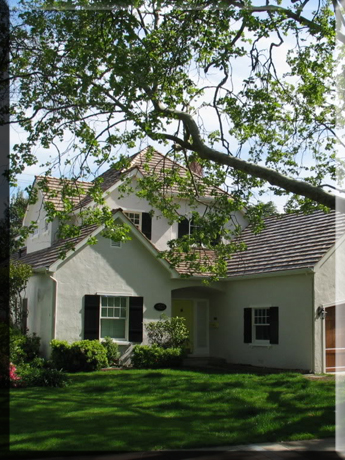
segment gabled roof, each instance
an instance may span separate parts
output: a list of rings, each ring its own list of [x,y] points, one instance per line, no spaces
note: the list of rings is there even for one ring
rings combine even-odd
[[[326,214],[320,210],[311,214],[288,214],[265,218],[265,229],[255,235],[249,226],[242,233],[238,240],[245,242],[248,248],[244,251],[235,253],[227,263],[227,275],[229,279],[241,276],[259,275],[298,269],[312,269],[318,263],[345,231],[345,215],[332,211]],[[33,269],[50,266],[59,260],[59,256],[66,243],[72,242],[75,246],[85,240],[98,229],[98,224],[82,228],[80,237],[57,241],[50,247],[15,258],[24,263],[31,265]],[[154,250],[158,254],[158,249],[124,216],[126,221]],[[201,258],[213,259],[213,251],[198,250]],[[176,269],[179,274],[188,274],[187,264],[181,263]],[[121,209],[113,210],[113,214],[119,213],[123,214]],[[211,273],[203,273],[198,276],[207,276]]]
[[[181,177],[188,177],[189,170],[153,149],[148,147],[130,157],[129,166],[125,169],[118,170],[112,167],[99,176],[103,181],[100,186],[104,193],[108,190],[122,179],[124,175],[136,169],[144,176],[149,174],[151,175],[156,174],[162,179],[168,170],[169,171],[176,169]],[[64,184],[68,184],[76,193],[75,197],[70,198],[77,208],[85,206],[93,201],[93,198],[86,193],[95,184],[92,182],[73,181],[65,179],[61,180],[56,178],[51,177],[37,176],[36,181],[42,180],[46,180],[49,192],[43,190],[44,201],[52,202],[58,211],[64,210],[61,198],[61,194]],[[214,187],[207,187],[203,195],[207,197],[214,195],[215,190],[219,193],[227,193],[221,189]],[[174,185],[169,188],[169,192],[174,193],[180,192],[178,186]],[[201,176],[193,172],[194,180],[197,185],[201,180]]]
[[[76,207],[84,198],[87,192],[93,185],[93,183],[89,182],[76,181],[64,179],[58,179],[53,177],[45,176],[36,176],[35,183],[36,184],[43,180],[44,184],[44,189],[40,188],[43,195],[44,201],[53,203],[56,210],[61,212],[63,209],[62,192],[64,187],[67,184],[69,188],[73,191],[74,196],[70,196],[68,197]]]
[[[100,225],[95,224],[95,225],[85,227],[81,229],[80,236],[74,238],[70,238],[59,240],[52,244],[52,246],[27,254],[23,255],[20,258],[18,253],[12,258],[22,263],[30,265],[34,270],[41,268],[49,267],[60,258],[60,254],[66,244],[71,243],[75,246],[83,240],[89,237]]]
[[[246,250],[234,254],[227,264],[227,273],[229,278],[248,275],[253,275],[300,269],[311,269],[317,264],[345,231],[345,215],[332,211],[328,213],[317,211],[311,214],[288,214],[265,218],[265,229],[257,234],[253,233],[250,226],[245,229],[239,238],[248,245]]]
[[[80,235],[74,238],[68,238],[56,241],[52,246],[27,254],[26,251],[20,251],[11,257],[12,259],[31,266],[34,271],[43,268],[51,268],[54,272],[57,267],[56,267],[55,263],[62,259],[60,257],[61,252],[66,250],[67,244],[73,244],[74,250],[68,249],[66,255],[67,260],[78,246],[85,244],[89,237],[97,234],[103,227],[98,224],[88,226],[82,227]],[[137,234],[137,235],[153,254],[158,255],[159,251],[156,247],[131,221],[123,212],[121,208],[111,210],[114,219],[119,218],[130,226],[133,232]],[[168,269],[170,269],[168,262],[163,259],[158,260]]]

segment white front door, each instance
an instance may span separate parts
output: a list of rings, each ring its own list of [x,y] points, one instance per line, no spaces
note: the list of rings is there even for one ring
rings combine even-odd
[[[209,356],[209,309],[208,300],[202,299],[195,299],[194,302],[194,350],[193,355],[204,356]]]

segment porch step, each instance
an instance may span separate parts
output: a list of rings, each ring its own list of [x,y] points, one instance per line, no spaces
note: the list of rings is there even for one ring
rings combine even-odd
[[[222,358],[214,357],[199,357],[189,356],[183,360],[183,366],[186,367],[222,367],[226,366],[227,362],[226,359]]]

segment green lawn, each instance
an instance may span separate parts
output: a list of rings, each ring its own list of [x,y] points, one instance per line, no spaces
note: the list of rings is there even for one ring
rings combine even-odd
[[[147,371],[139,370],[119,370],[84,374],[71,374],[69,387],[63,388],[32,388],[11,390],[11,451],[111,451],[147,451],[163,449],[193,448],[233,444],[240,444],[332,437],[335,431],[335,388],[334,379],[312,381],[293,373],[262,375],[170,370]]]

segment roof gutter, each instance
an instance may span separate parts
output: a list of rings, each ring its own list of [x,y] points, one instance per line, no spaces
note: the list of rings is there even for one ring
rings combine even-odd
[[[239,275],[233,276],[229,275],[226,279],[226,281],[231,281],[262,278],[281,276],[293,275],[306,274],[314,274],[315,272],[314,268],[300,268],[302,269],[297,269],[278,271],[269,272],[253,274],[243,275]]]

